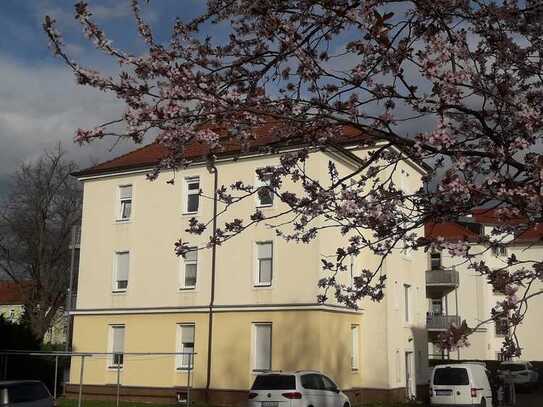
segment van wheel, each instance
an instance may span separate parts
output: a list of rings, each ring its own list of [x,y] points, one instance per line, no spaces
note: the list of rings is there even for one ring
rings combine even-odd
[[[481,400],[480,407],[486,407],[486,401],[483,397]]]

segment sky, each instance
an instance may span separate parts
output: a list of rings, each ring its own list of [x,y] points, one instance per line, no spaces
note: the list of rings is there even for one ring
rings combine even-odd
[[[83,36],[77,22],[73,17],[73,6],[76,0],[1,0],[0,5],[0,197],[5,193],[10,175],[21,163],[35,160],[45,149],[55,149],[60,142],[68,157],[77,162],[82,169],[98,161],[107,160],[136,147],[128,141],[115,145],[115,140],[109,139],[83,146],[74,143],[73,138],[77,128],[87,128],[119,117],[124,107],[114,96],[76,84],[72,73],[58,58],[54,57],[48,46],[48,40],[42,28],[42,22],[45,15],[53,16],[57,21],[69,54],[84,65],[115,74],[117,70],[114,61],[98,52]],[[128,0],[87,0],[96,20],[110,35],[116,46],[138,53],[144,53],[144,46],[137,36]],[[205,2],[197,0],[161,0],[152,2],[151,6],[147,6],[145,1],[141,1],[145,19],[150,22],[159,38],[168,38],[168,30],[176,15],[185,20],[200,12]]]

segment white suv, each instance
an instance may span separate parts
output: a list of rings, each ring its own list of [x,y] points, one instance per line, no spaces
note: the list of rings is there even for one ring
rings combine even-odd
[[[498,368],[498,375],[505,380],[508,380],[517,385],[521,385],[533,387],[537,385],[539,379],[539,375],[530,362],[522,361],[507,361],[501,363]]]
[[[257,375],[248,396],[248,403],[249,407],[350,407],[350,402],[348,398],[330,378],[317,371],[298,371],[294,372],[278,372],[262,373]]]

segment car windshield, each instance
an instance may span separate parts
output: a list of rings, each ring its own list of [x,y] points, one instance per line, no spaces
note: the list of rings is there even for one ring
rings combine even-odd
[[[295,379],[294,375],[269,374],[267,375],[261,375],[257,376],[255,380],[251,389],[254,390],[293,390],[296,388]]]
[[[2,386],[0,384],[0,392],[6,388],[8,392],[8,397],[9,403],[19,403],[36,401],[40,400],[49,399],[50,395],[45,387],[42,383],[16,383]]]
[[[434,385],[469,385],[469,379],[467,371],[465,368],[458,368],[446,367],[444,368],[439,368],[435,370],[434,377],[433,381]]]
[[[521,364],[503,364],[500,366],[500,370],[513,371],[520,371],[527,370],[527,368],[525,365]]]

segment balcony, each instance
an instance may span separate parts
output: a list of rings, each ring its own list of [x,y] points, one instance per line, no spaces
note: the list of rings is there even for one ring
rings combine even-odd
[[[442,331],[446,331],[453,323],[459,326],[461,322],[460,316],[444,315],[440,315],[428,313],[427,316],[427,325],[426,325],[428,332],[432,331],[437,332]]]
[[[426,271],[426,293],[428,298],[441,298],[459,286],[459,273],[454,269],[438,269],[436,270],[430,270]]]

